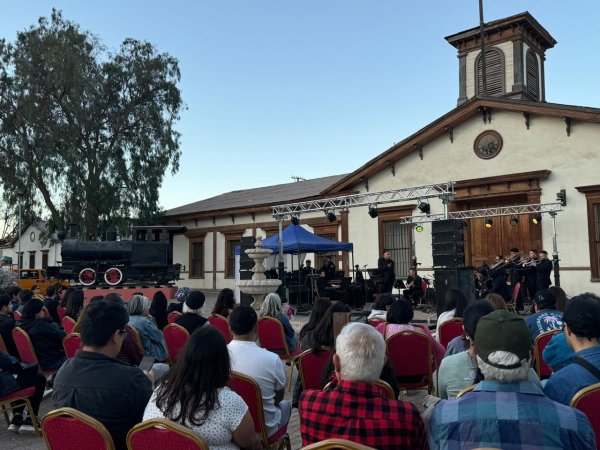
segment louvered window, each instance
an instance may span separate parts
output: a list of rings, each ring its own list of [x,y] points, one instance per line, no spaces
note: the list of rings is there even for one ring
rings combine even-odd
[[[504,58],[502,52],[498,49],[494,48],[486,50],[485,55],[487,95],[494,96],[498,96],[504,94],[505,91],[504,86]],[[482,60],[480,55],[476,61],[476,78],[477,94],[483,94]]]
[[[528,50],[526,55],[527,91],[536,101],[539,97],[539,84],[538,65],[537,58],[535,54],[532,50]]]

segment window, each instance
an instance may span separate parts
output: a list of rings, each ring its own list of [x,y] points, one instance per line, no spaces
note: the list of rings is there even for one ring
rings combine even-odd
[[[531,95],[533,99],[538,100],[539,96],[539,86],[538,63],[536,55],[530,48],[526,55],[526,67],[527,93]]]
[[[486,49],[485,55],[486,75],[487,95],[494,96],[502,95],[505,93],[504,68],[504,57],[502,51],[496,48]],[[477,90],[476,94],[483,94],[482,60],[481,55],[479,55],[476,60],[475,65],[475,82]]]
[[[42,251],[42,269],[46,269],[48,266],[48,251]]]
[[[226,237],[226,247],[225,274],[225,278],[235,278],[235,248],[240,246],[241,241],[241,237],[233,238]]]
[[[395,268],[396,276],[403,277],[408,274],[408,270],[411,264],[412,252],[412,226],[408,224],[404,224],[399,221],[382,221],[383,235],[383,247],[381,254],[386,250],[390,251],[392,260],[395,262]]]
[[[190,253],[189,276],[191,278],[204,278],[204,240],[190,240]]]
[[[600,282],[600,185],[594,185],[596,186],[575,187],[578,191],[585,194],[587,202],[590,259],[591,281]]]
[[[36,252],[34,251],[30,251],[29,254],[29,268],[31,269],[35,268],[36,254]]]

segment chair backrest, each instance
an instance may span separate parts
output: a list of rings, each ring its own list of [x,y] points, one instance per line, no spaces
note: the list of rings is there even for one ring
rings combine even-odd
[[[394,400],[396,400],[396,395],[392,387],[385,381],[380,379],[376,381],[375,380],[374,384],[379,387],[381,391],[385,394],[387,398]]]
[[[15,321],[19,321],[20,320],[22,315],[20,311],[15,310],[14,312],[13,310],[13,317]]]
[[[586,414],[591,424],[597,439],[597,448],[600,448],[600,383],[596,383],[580,390],[576,393],[570,403],[570,406],[577,408]]]
[[[328,363],[332,357],[332,352],[330,348],[323,346],[319,353],[313,353],[311,349],[304,351],[297,359],[303,390],[314,389],[319,390],[321,387],[321,382],[323,378],[323,373]]]
[[[79,411],[72,408],[61,408],[50,412],[42,419],[42,429],[47,448],[53,450],[91,449],[98,450],[114,450],[115,448],[111,435],[103,424],[97,420]]]
[[[381,319],[369,319],[368,322],[371,325],[375,327],[381,323],[385,322],[385,320]]]
[[[18,351],[21,361],[26,364],[39,364],[37,356],[32,344],[31,340],[26,331],[19,327],[15,327],[12,331],[12,336]]]
[[[173,311],[167,315],[167,320],[169,324],[174,323],[174,322],[178,316],[182,314],[178,311]]]
[[[520,291],[521,285],[521,284],[522,283],[519,282],[515,283],[512,294],[512,302],[516,302],[517,299]]]
[[[550,341],[554,335],[558,334],[561,330],[552,330],[539,334],[536,338],[534,344],[534,351],[535,369],[539,378],[541,379],[550,377],[552,373],[552,369],[547,365],[542,356],[544,348]]]
[[[291,358],[285,337],[283,326],[279,320],[266,316],[258,319],[257,329],[258,333],[258,340],[260,346],[279,355],[283,358]]]
[[[59,318],[60,318],[62,324],[62,320],[65,316],[66,312],[66,308],[62,307],[63,306],[58,306],[57,309],[57,313]]]
[[[66,316],[61,319],[61,321],[64,329],[67,334],[69,334],[73,333],[74,327],[75,329],[76,322],[74,319],[68,316]]]
[[[126,440],[128,450],[161,450],[165,449],[174,450],[209,450],[208,444],[198,435],[186,427],[167,419],[159,418],[142,422],[133,427],[128,433]]]
[[[2,351],[4,353],[8,354],[8,350],[4,341],[4,340],[0,334],[0,351]]]
[[[439,334],[438,339],[441,344],[445,347],[447,347],[449,342],[456,337],[463,335],[463,322],[462,318],[454,318],[444,322],[439,326],[438,333]]]
[[[215,315],[208,316],[208,320],[211,325],[220,331],[223,335],[225,339],[227,344],[233,339],[232,335],[227,318],[217,314]]]
[[[189,332],[183,327],[177,324],[173,323],[165,326],[163,332],[168,351],[168,359],[169,363],[173,363],[184,346],[189,338]]]
[[[358,443],[354,442],[344,439],[334,438],[330,438],[301,448],[300,450],[376,450],[372,447],[368,446]]]
[[[239,395],[240,395],[248,407],[254,423],[255,432],[261,436],[264,448],[269,448],[267,430],[265,424],[262,397],[260,386],[250,377],[231,370],[229,380],[227,386]]]
[[[144,349],[141,337],[138,331],[133,325],[129,324],[127,326],[127,332],[132,334],[134,336],[135,340],[137,343],[142,352],[143,353],[144,353]]]
[[[81,349],[82,345],[81,338],[79,333],[71,333],[66,336],[63,340],[63,348],[67,357],[70,358],[74,357],[77,350]]]
[[[432,345],[428,336],[420,331],[403,331],[392,335],[386,339],[386,344],[388,357],[391,364],[397,377],[413,377],[422,376],[422,382],[407,383],[399,382],[398,385],[405,388],[411,388],[421,386],[428,386],[430,393],[432,389],[433,357],[432,354]]]

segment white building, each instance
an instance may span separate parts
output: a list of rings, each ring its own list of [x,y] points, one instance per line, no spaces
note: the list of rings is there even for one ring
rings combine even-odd
[[[0,256],[5,257],[11,257],[13,265],[17,265],[19,260],[18,256],[20,247],[20,267],[28,269],[39,268],[45,269],[49,266],[56,265],[61,259],[61,243],[54,235],[48,236],[47,223],[43,221],[37,221],[26,228],[20,236],[10,241],[7,246],[3,247]]]

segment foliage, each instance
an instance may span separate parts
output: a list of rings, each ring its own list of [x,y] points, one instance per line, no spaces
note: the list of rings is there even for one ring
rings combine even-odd
[[[59,11],[53,10],[51,18],[40,18],[37,25],[18,33],[14,44],[0,39],[0,162],[0,184],[3,189],[3,200],[11,209],[18,205],[18,191],[24,192],[24,209],[50,221],[52,229],[66,229],[68,224],[77,223],[83,236],[98,238],[110,227],[122,229],[134,222],[147,222],[158,213],[158,191],[166,171],[177,172],[180,154],[179,144],[180,136],[174,127],[184,106],[178,86],[180,74],[177,60],[168,54],[158,52],[152,44],[126,38],[116,53],[107,51],[96,36],[63,18]]]
[[[0,287],[6,287],[15,284],[17,280],[17,275],[13,272],[11,272],[2,268],[0,268]]]

